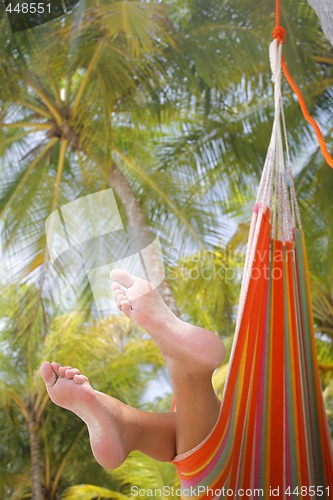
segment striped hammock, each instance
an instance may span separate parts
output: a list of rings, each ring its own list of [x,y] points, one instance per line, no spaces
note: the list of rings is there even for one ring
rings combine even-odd
[[[274,40],[270,48],[270,54],[274,85],[275,115],[271,139],[251,223],[235,336],[219,418],[212,432],[198,447],[174,460],[182,487],[182,498],[275,498],[283,499],[306,498],[333,498],[333,460],[331,442],[322,397],[317,363],[305,242],[291,173],[288,150],[286,143],[281,91],[281,58],[282,44]],[[287,162],[283,159],[286,148]]]

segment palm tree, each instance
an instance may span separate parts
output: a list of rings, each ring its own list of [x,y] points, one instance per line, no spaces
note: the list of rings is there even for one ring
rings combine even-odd
[[[205,2],[199,0],[192,3],[189,11],[181,8],[174,15],[181,28],[182,38],[182,50],[192,71],[184,95],[190,100],[197,89],[197,98],[192,105],[193,113],[183,126],[184,133],[175,134],[165,146],[164,163],[169,166],[171,161],[203,169],[207,182],[219,189],[215,199],[221,201],[226,200],[226,209],[234,213],[240,205],[242,195],[248,195],[253,199],[266,154],[270,136],[273,111],[268,50],[275,21],[271,2],[260,2],[254,5],[252,1],[220,2],[212,0]],[[332,86],[332,70],[328,63],[331,59],[332,51],[322,34],[316,16],[305,0],[299,2],[283,1],[281,23],[287,30],[286,44],[284,48],[285,57],[292,74],[300,87],[313,114],[320,117],[325,106],[325,122],[331,122],[330,90]],[[298,105],[287,83],[283,90],[285,98],[285,110],[291,154],[294,162],[305,164],[307,159],[299,158],[302,149],[309,150],[309,144],[315,145],[312,132],[299,111]],[[331,131],[327,130],[328,147]]]
[[[8,244],[24,245],[28,238],[30,256],[23,266],[25,272],[31,272],[45,261],[45,241],[43,223],[48,214],[70,199],[111,186],[117,195],[130,227],[138,228],[132,236],[143,249],[150,237],[143,200],[146,191],[156,194],[194,238],[200,242],[201,236],[182,207],[163,189],[148,171],[154,160],[147,147],[152,140],[151,128],[161,112],[169,113],[168,107],[160,104],[161,81],[167,76],[163,65],[167,56],[164,47],[173,44],[170,34],[170,24],[162,6],[130,2],[90,5],[82,15],[78,26],[74,15],[45,28],[42,32],[21,34],[12,39],[5,28],[1,34],[7,50],[1,61],[3,71],[14,85],[6,85],[1,97],[3,121],[3,149],[5,161],[3,167],[4,188],[0,208],[2,217],[6,217],[5,237]],[[165,298],[175,310],[175,305],[165,283]],[[29,233],[35,235],[33,242],[27,237]],[[41,61],[41,43],[44,47]],[[25,220],[23,232],[21,221]],[[6,164],[9,159],[10,169]]]
[[[234,3],[199,0],[181,10],[176,2],[170,5],[170,16],[162,6],[132,2],[91,5],[85,10],[38,29],[10,37],[3,19],[1,69],[7,80],[0,97],[3,120],[3,190],[0,207],[0,215],[6,219],[4,236],[8,243],[28,251],[21,267],[30,272],[45,262],[44,220],[50,212],[73,198],[112,186],[118,197],[129,226],[138,228],[133,236],[143,248],[150,238],[147,220],[163,239],[165,248],[176,241],[179,254],[193,244],[198,247],[219,245],[226,228],[215,220],[221,220],[221,201],[226,211],[235,212],[244,195],[254,190],[253,173],[258,175],[267,146],[270,126],[266,126],[272,111],[266,53],[273,13],[267,1],[255,7],[245,0]],[[301,69],[300,78],[314,95],[322,95],[329,81],[323,85],[325,70],[308,55],[314,50],[323,53],[326,49],[317,25],[302,0],[295,11],[293,3],[288,4],[283,20],[290,23],[290,38],[295,41],[288,49],[296,70]],[[292,151],[296,151],[305,128],[303,121],[292,119]],[[176,309],[170,290],[164,282],[165,299]],[[288,100],[287,118],[295,117],[294,107]],[[299,50],[296,40],[305,34],[304,50]],[[183,167],[177,171],[172,166],[175,162]],[[152,152],[157,144],[158,157]],[[313,49],[314,36],[318,38]]]
[[[43,359],[57,359],[61,362],[79,366],[89,375],[95,387],[135,406],[140,406],[140,400],[147,383],[162,364],[162,358],[153,342],[142,337],[128,321],[117,316],[95,322],[87,322],[85,314],[79,311],[52,315],[47,300],[41,300],[39,289],[34,285],[9,288],[3,296],[0,306],[2,321],[0,336],[1,349],[1,371],[0,375],[1,397],[1,425],[4,435],[0,451],[0,462],[3,473],[0,482],[1,498],[26,498],[55,500],[60,492],[70,485],[88,480],[116,486],[116,482],[96,465],[90,451],[85,426],[77,417],[51,404],[38,371]]]
[[[219,248],[226,241],[227,231],[221,214],[224,210],[244,221],[247,217],[247,199],[253,195],[268,143],[272,111],[269,67],[266,55],[273,20],[272,4],[266,0],[253,6],[253,0],[224,1],[202,0],[186,2],[168,1],[169,14],[164,5],[136,2],[88,3],[84,11],[78,10],[61,20],[12,36],[3,18],[0,33],[2,50],[0,61],[1,165],[1,190],[0,215],[4,223],[3,235],[17,271],[36,283],[36,292],[27,295],[26,309],[33,312],[30,321],[42,321],[45,310],[41,298],[48,294],[53,284],[48,273],[44,274],[46,259],[44,221],[51,212],[71,200],[111,186],[117,195],[122,214],[130,225],[139,228],[133,238],[139,238],[141,247],[146,245],[150,225],[161,236],[171,272],[182,256],[181,269],[191,269],[191,262],[182,255],[198,249],[205,263],[207,247],[219,263]],[[331,80],[328,48],[320,34],[315,16],[303,0],[298,3],[287,1],[282,20],[288,29],[287,60],[307,96],[314,111],[331,118],[332,111],[329,106]],[[291,93],[286,95],[286,116],[290,126],[291,153],[296,161],[300,146],[311,137],[301,117],[297,115]],[[190,303],[184,303],[185,314],[208,323]],[[24,396],[26,391],[32,401],[37,393],[23,388],[30,385],[23,383],[17,394]],[[172,286],[176,297],[184,297],[185,287]],[[214,301],[208,314],[223,314]],[[174,308],[171,291],[165,287],[165,297]],[[44,441],[45,449],[52,450],[59,444]],[[38,466],[34,465],[34,483],[38,489]],[[22,320],[17,331],[30,332]],[[193,282],[198,298],[203,301],[202,291]],[[37,443],[34,434],[36,426],[32,425],[30,441]],[[52,457],[61,469],[58,480],[63,478],[58,455]],[[49,470],[44,483],[49,486],[52,474]],[[233,312],[231,300],[227,310],[230,320]],[[32,460],[38,464],[37,444]],[[175,258],[167,249],[177,247]],[[61,320],[57,332],[67,324]],[[215,292],[213,300],[218,302],[220,296]],[[46,309],[53,307],[49,299]]]

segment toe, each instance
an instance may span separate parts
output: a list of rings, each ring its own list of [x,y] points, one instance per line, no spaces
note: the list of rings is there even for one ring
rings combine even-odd
[[[75,375],[79,375],[80,374],[80,370],[76,368],[70,368],[72,369],[67,369],[65,373],[66,378],[71,379],[73,379]]]
[[[88,381],[88,378],[85,376],[81,374],[75,374],[73,378],[74,382],[78,384],[82,384],[87,381]]]
[[[118,288],[120,289],[113,290],[113,295],[117,298],[119,294],[123,294],[124,296],[124,290],[122,288]]]
[[[59,376],[64,377],[65,375],[66,370],[69,370],[73,367],[69,366],[60,366],[58,370],[58,372]]]
[[[119,283],[127,288],[133,285],[134,282],[136,278],[126,271],[124,270],[119,269],[115,269],[111,271],[110,275],[111,279],[112,279]]]
[[[126,300],[125,294],[121,293],[117,295],[116,300],[117,306],[119,307],[124,300]]]
[[[120,306],[122,311],[127,317],[131,317],[131,313],[132,311],[130,303],[129,303],[126,299],[121,301]]]
[[[56,384],[57,379],[57,375],[53,369],[52,365],[48,362],[44,362],[41,366],[40,371],[42,377],[47,387],[51,387]]]
[[[56,362],[52,362],[51,365],[54,371],[57,372],[58,372],[60,366],[61,366],[60,364]]]
[[[122,288],[120,284],[116,282],[113,282],[111,286],[111,287],[114,293],[115,292],[119,290],[122,290]]]

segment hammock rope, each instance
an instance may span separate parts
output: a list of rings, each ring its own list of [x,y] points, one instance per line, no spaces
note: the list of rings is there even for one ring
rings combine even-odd
[[[285,59],[282,56],[282,67],[285,78],[296,95],[300,105],[302,113],[305,119],[313,128],[315,132],[320,149],[327,164],[333,169],[333,159],[328,150],[325,140],[318,124],[314,118],[310,115],[304,98],[299,88],[292,77],[288,69]],[[286,30],[280,25],[281,13],[281,9],[280,0],[276,0],[276,24],[272,33],[273,39],[277,40],[279,44],[285,44]]]

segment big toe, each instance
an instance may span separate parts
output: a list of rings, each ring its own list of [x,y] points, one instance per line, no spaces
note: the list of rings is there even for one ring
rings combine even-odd
[[[125,287],[128,288],[133,285],[134,281],[135,281],[135,277],[130,274],[130,273],[124,270],[120,269],[115,269],[111,271],[110,275],[111,279],[115,280],[116,281]]]
[[[57,379],[57,375],[54,371],[50,363],[49,362],[45,362],[41,365],[40,372],[42,377],[47,387],[51,387],[56,383]]]

